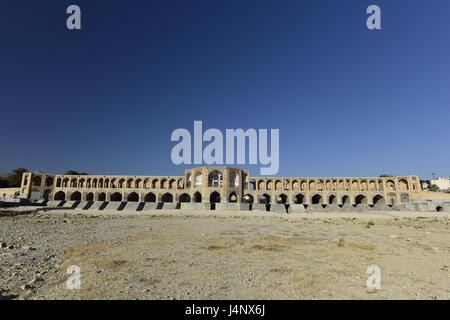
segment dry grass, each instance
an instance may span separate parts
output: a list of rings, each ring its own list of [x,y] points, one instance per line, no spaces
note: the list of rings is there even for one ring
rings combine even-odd
[[[259,250],[266,251],[277,252],[284,251],[286,248],[286,246],[279,245],[275,244],[272,244],[268,245],[254,245],[249,248],[252,250]]]

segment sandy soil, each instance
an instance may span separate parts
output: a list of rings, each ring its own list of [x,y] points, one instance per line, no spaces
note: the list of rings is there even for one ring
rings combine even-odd
[[[448,214],[375,213],[365,214],[326,213],[291,215],[211,212],[199,215],[177,213],[127,217],[96,212],[90,216],[78,215],[79,211],[66,211],[16,216],[0,217],[0,241],[7,247],[0,249],[0,293],[4,299],[422,299],[450,299],[450,219]],[[372,264],[381,268],[381,289],[374,292],[366,289],[367,269]],[[75,264],[81,268],[81,290],[66,289],[67,267]]]

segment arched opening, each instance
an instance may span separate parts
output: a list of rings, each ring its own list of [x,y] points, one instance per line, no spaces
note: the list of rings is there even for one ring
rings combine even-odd
[[[246,194],[245,196],[244,194],[243,201],[245,203],[253,203],[254,199],[252,195],[248,194]]]
[[[127,198],[127,201],[130,202],[138,202],[139,200],[139,195],[135,192],[133,192],[129,194]]]
[[[186,183],[186,187],[188,188],[191,187],[191,179],[192,177],[190,173],[187,173],[185,179]]]
[[[210,198],[211,210],[215,210],[216,208],[216,203],[220,203],[221,201],[221,197],[219,193],[215,191],[210,194]]]
[[[386,183],[387,187],[389,191],[395,191],[396,187],[395,189],[395,184],[392,180],[388,180]]]
[[[283,194],[281,194],[277,196],[277,200],[276,198],[278,204],[286,204],[287,202],[287,195]]]
[[[191,198],[189,194],[185,193],[181,194],[179,198],[179,202],[191,202]]]
[[[389,193],[387,196],[388,200],[388,204],[391,205],[395,205],[396,203],[396,195],[393,193]]]
[[[197,192],[194,193],[193,197],[193,201],[196,202],[202,202],[202,198],[201,193],[197,191]]]
[[[347,204],[347,205],[351,204],[351,202],[349,196],[345,195],[342,197],[342,203],[343,205]]]
[[[235,172],[231,172],[229,178],[229,186],[232,188],[238,188],[239,186],[239,175]]]
[[[94,194],[91,192],[87,194],[86,197],[86,201],[94,201]]]
[[[313,196],[311,200],[311,203],[314,204],[322,204],[323,200],[322,201],[322,196],[318,194],[317,194]]]
[[[223,176],[221,172],[217,170],[213,170],[208,176],[208,186],[211,187],[222,187],[223,185]]]
[[[219,203],[221,202],[221,198],[219,193],[216,191],[215,191],[211,193],[210,198],[210,203]]]
[[[57,188],[61,187],[61,182],[62,184],[61,180],[62,182],[61,178],[58,178],[57,180],[56,187],[59,187]]]
[[[302,191],[306,190],[307,186],[307,182],[306,181],[302,181],[300,185],[300,190],[304,190]]]
[[[63,191],[60,191],[56,193],[54,197],[54,200],[61,201],[61,200],[65,200],[66,195],[65,194]]]
[[[361,204],[367,204],[367,198],[363,195],[359,195],[355,197],[355,203],[356,205]]]
[[[270,195],[266,194],[261,194],[263,195],[260,195],[259,199],[259,203],[262,204],[268,204],[270,203],[270,199],[271,199]]]
[[[401,202],[410,202],[410,197],[408,193],[402,193],[400,194]]]
[[[132,180],[131,178],[127,180],[126,187],[128,188],[132,188],[133,184],[133,178]]]
[[[82,196],[80,192],[76,191],[77,192],[72,193],[70,197],[70,200],[75,201],[80,201]]]
[[[265,182],[262,180],[261,179],[258,183],[258,190],[262,190],[265,189]]]
[[[98,197],[98,201],[106,201],[106,193],[103,192],[99,194]]]
[[[398,184],[399,186],[399,190],[408,190],[409,188],[408,189],[408,184],[407,180],[403,179],[401,179]]]
[[[441,206],[437,206],[436,209],[437,212],[443,212],[444,211],[442,207]]]
[[[231,192],[229,196],[229,202],[232,203],[236,203],[238,199],[237,196],[235,192]]]
[[[186,193],[182,193],[184,194],[180,195],[179,202],[191,202],[191,196]]]
[[[305,199],[305,196],[302,194],[297,194],[295,197],[295,203],[298,204],[303,204]]]
[[[386,204],[385,201],[384,197],[380,195],[376,195],[373,199],[373,204],[374,206],[379,205],[384,205]]]
[[[328,204],[337,204],[337,197],[334,195],[330,195],[328,200]]]
[[[275,190],[282,190],[282,182],[280,180],[276,180],[275,183]]]
[[[117,192],[113,193],[110,197],[110,201],[122,201],[122,194],[118,193],[120,192]]]
[[[203,178],[201,173],[200,172],[196,172],[194,178],[194,187],[197,187],[202,186],[202,182]]]
[[[32,183],[33,181],[33,186],[40,186],[41,184],[41,177],[37,176],[35,176],[34,178],[33,176]]]
[[[43,197],[45,200],[49,200],[49,195],[50,197],[51,190],[48,189],[44,191]]]
[[[154,193],[150,192],[151,193],[146,194],[144,198],[144,202],[156,202],[156,197]]]
[[[54,179],[50,177],[47,177],[46,179],[46,183],[45,183],[47,187],[49,187],[53,185],[53,183]]]
[[[170,193],[166,193],[164,194],[163,194],[161,198],[161,202],[165,203],[168,202],[173,202],[173,195]]]

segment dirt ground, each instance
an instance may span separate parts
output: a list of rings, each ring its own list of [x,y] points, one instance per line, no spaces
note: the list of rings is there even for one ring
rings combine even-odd
[[[0,248],[0,293],[3,299],[450,299],[450,215],[413,216],[409,213],[387,214],[326,214],[282,215],[242,213],[238,214],[222,214],[215,212],[199,215],[179,214],[166,214],[127,217],[95,213],[90,216],[80,215],[72,211],[0,217],[0,241],[4,248]],[[366,288],[367,269],[372,264],[381,269],[381,289],[374,291]],[[69,290],[65,284],[69,276],[66,272],[70,265],[80,266],[81,288]]]

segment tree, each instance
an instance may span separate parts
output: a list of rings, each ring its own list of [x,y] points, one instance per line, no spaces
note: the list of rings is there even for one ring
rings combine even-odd
[[[70,170],[66,172],[65,175],[88,175],[88,173],[75,171],[76,170]]]
[[[0,177],[0,188],[5,188],[9,187],[9,180],[8,182],[7,178]]]
[[[437,192],[439,191],[439,187],[437,185],[433,184],[432,184],[428,187],[428,191]]]
[[[387,174],[380,174],[379,177],[395,177],[393,175]]]
[[[19,187],[21,186],[22,178],[23,173],[28,172],[28,169],[24,168],[17,168],[13,170],[12,174],[8,176],[9,187]]]

